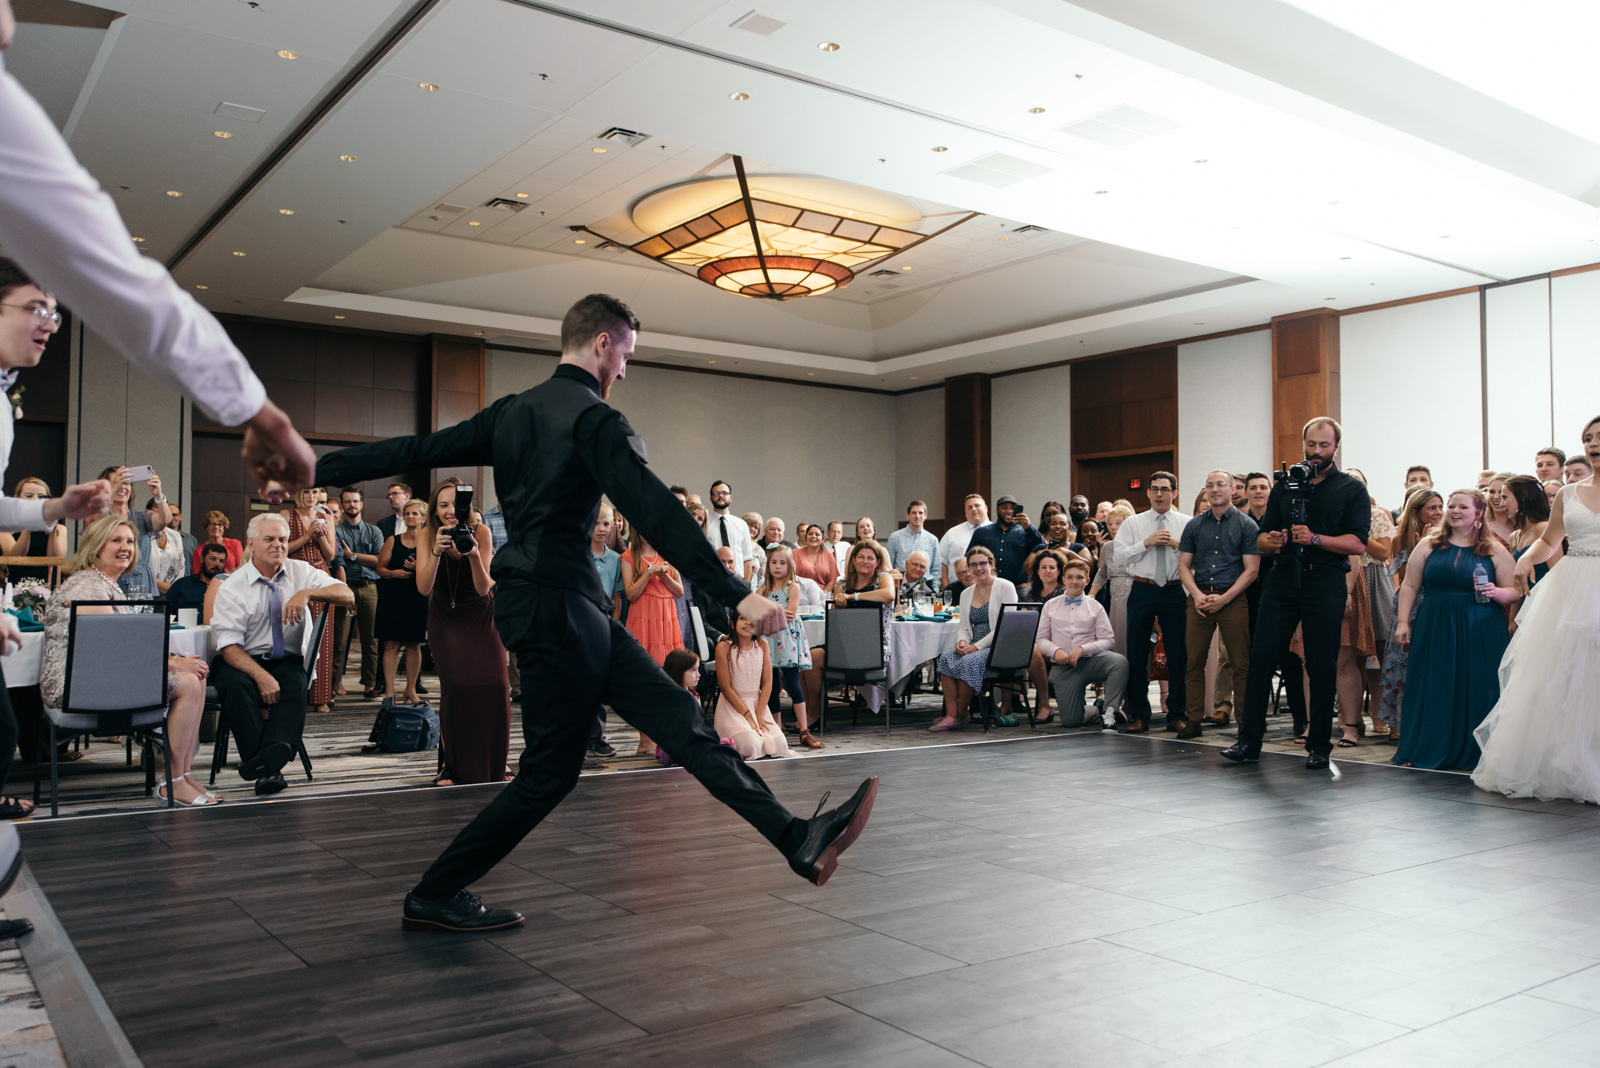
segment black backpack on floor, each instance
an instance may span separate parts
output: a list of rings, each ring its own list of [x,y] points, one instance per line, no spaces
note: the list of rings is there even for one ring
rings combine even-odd
[[[369,749],[394,753],[405,753],[431,750],[437,747],[439,740],[439,721],[436,713],[426,701],[411,705],[394,703],[386,697],[381,703],[369,739],[371,745]]]

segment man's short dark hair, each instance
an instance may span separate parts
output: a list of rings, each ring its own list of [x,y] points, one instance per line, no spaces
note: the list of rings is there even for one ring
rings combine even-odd
[[[387,487],[390,491],[398,487],[409,496],[413,495],[411,487],[403,482],[391,482]]]
[[[732,490],[731,484],[721,478],[712,483],[708,489],[708,495],[714,493],[716,486],[721,485],[725,486],[731,494]]]
[[[683,497],[687,497],[688,493],[686,487],[679,485],[673,485],[669,487],[669,492],[677,496]]]
[[[1251,481],[1259,479],[1267,481],[1270,487],[1271,483],[1271,479],[1269,475],[1263,472],[1257,471],[1252,471],[1244,476],[1247,487]]]
[[[1414,473],[1419,471],[1427,475],[1431,482],[1432,477],[1430,468],[1425,465],[1416,464],[1407,468],[1405,475],[1407,479]]]
[[[1149,478],[1147,485],[1153,487],[1153,484],[1156,480],[1165,478],[1169,481],[1172,491],[1176,492],[1178,486],[1176,477],[1173,473],[1166,471],[1155,471]]]
[[[974,492],[968,494],[963,500],[963,505],[968,501],[974,499],[978,499],[981,501],[985,500],[982,494]]]
[[[907,507],[908,516],[911,510],[919,506],[927,509],[926,501],[918,500],[913,500]]]
[[[626,304],[614,297],[604,294],[591,294],[577,301],[567,312],[563,319],[560,340],[563,353],[582,350],[603,333],[616,338],[625,327],[636,333],[640,325],[636,316]]]
[[[1563,466],[1566,466],[1573,463],[1578,463],[1592,471],[1594,466],[1591,463],[1585,456],[1579,455],[1572,455]]]
[[[339,491],[339,496],[341,500],[344,495],[353,493],[359,496],[364,496],[362,489],[354,485],[349,485],[342,487]]]
[[[202,562],[207,557],[214,553],[220,553],[225,559],[229,550],[225,545],[216,543],[208,543],[204,545],[202,552]]]
[[[1567,454],[1558,447],[1552,446],[1541,449],[1536,452],[1536,457],[1547,455],[1554,456],[1557,460],[1559,466],[1564,466],[1567,461]]]
[[[13,290],[27,286],[37,286],[31,277],[13,260],[0,256],[0,300],[5,300]]]

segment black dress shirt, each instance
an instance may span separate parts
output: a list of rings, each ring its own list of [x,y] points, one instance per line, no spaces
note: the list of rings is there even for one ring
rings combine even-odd
[[[176,580],[169,585],[166,598],[174,611],[187,608],[202,609],[205,595],[210,581],[198,573],[192,573]]]
[[[317,463],[317,484],[348,484],[426,468],[493,465],[499,503],[506,520],[508,541],[493,557],[490,574],[498,581],[565,587],[584,593],[609,615],[614,605],[603,594],[588,545],[603,492],[662,555],[694,581],[700,595],[734,606],[751,591],[725,570],[703,533],[680,502],[648,468],[644,438],[636,436],[624,417],[601,400],[598,380],[585,369],[561,363],[547,381],[520,394],[503,397],[472,418],[433,434],[361,445],[327,454]]]
[[[1044,545],[1044,539],[1036,529],[1015,524],[1003,530],[997,522],[980,527],[973,532],[968,548],[979,546],[987,547],[996,557],[996,574],[1020,587],[1026,580],[1024,565],[1027,556]]]
[[[1371,505],[1367,487],[1358,480],[1333,467],[1323,482],[1313,484],[1307,507],[1307,525],[1314,534],[1326,537],[1355,534],[1364,542],[1370,537]],[[1261,531],[1287,531],[1292,519],[1283,483],[1276,482],[1270,494],[1259,527]],[[1318,547],[1305,546],[1302,558],[1305,566],[1350,571],[1350,557]]]

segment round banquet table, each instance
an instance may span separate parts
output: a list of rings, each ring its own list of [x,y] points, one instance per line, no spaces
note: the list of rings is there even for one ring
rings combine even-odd
[[[956,646],[959,629],[959,620],[934,621],[894,619],[890,626],[888,677],[891,687],[905,679],[921,664]],[[824,618],[803,618],[807,641],[813,649],[824,645],[825,631]]]

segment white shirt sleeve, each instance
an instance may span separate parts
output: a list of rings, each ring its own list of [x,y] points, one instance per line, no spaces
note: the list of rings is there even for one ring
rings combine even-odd
[[[237,426],[255,415],[266,401],[265,389],[218,321],[178,286],[161,264],[140,255],[110,198],[78,162],[42,108],[0,64],[0,242],[33,278],[158,384],[191,397],[222,425]]]
[[[11,531],[47,531],[53,529],[54,524],[47,522],[43,517],[44,499],[23,499],[6,496],[0,498],[0,530]]]
[[[229,646],[244,646],[249,620],[249,612],[242,596],[242,587],[249,584],[228,581],[220,588],[214,601],[212,619],[210,623],[218,652]]]

